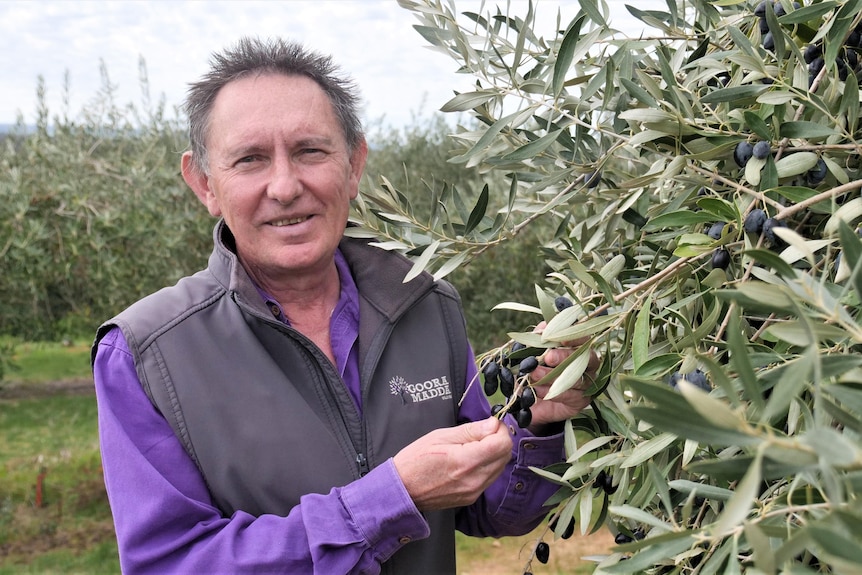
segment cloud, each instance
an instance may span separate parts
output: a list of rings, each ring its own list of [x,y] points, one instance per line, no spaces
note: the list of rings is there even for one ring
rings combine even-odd
[[[60,111],[64,74],[68,69],[71,81],[70,113],[74,114],[97,95],[102,83],[98,67],[103,60],[119,103],[141,104],[138,58],[145,58],[152,100],[163,94],[170,106],[180,104],[188,84],[205,72],[210,54],[246,35],[265,37],[284,36],[303,41],[310,47],[330,54],[360,85],[370,120],[384,116],[394,124],[406,122],[414,112],[426,114],[440,107],[455,90],[469,89],[471,78],[456,74],[456,62],[430,50],[412,26],[418,22],[412,13],[399,7],[394,0],[186,1],[182,2],[89,0],[75,2],[6,0],[0,3],[0,50],[4,55],[4,66],[0,67],[0,85],[5,93],[0,102],[0,122],[13,122],[17,110],[30,122],[35,116],[37,75],[45,77],[48,107],[55,113]],[[568,23],[577,11],[577,3],[568,0],[538,1],[537,13],[542,19],[542,35],[552,36],[557,10],[563,11],[562,22]],[[477,10],[482,3],[478,0],[455,0],[458,11]],[[526,10],[527,2],[512,0],[512,10],[518,14]],[[618,0],[611,0],[614,17],[626,15]],[[662,2],[652,0],[637,3],[642,9]],[[497,4],[506,7],[504,2],[487,2],[486,11]]]

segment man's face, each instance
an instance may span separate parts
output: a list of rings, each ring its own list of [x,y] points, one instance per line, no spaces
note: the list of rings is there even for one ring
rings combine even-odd
[[[236,241],[238,254],[244,266],[257,281],[268,286],[284,278],[309,277],[327,270],[347,222],[350,200],[356,197],[367,151],[364,140],[351,154],[328,97],[314,81],[305,77],[269,74],[252,76],[229,83],[220,90],[212,110],[206,144],[209,158],[209,175],[198,174],[191,167],[191,156],[183,157],[183,173],[188,183],[214,216],[223,216]]]

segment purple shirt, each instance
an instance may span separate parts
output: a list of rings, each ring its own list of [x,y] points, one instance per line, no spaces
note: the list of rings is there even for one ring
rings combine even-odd
[[[346,486],[333,488],[328,494],[307,494],[285,517],[267,514],[256,517],[240,511],[225,518],[213,502],[200,473],[165,420],[151,404],[138,379],[130,351],[118,327],[113,329],[100,341],[94,367],[99,414],[99,430],[105,482],[114,518],[123,573],[313,573],[318,574],[379,573],[381,564],[406,543],[429,536],[429,527],[408,495],[391,459]],[[505,422],[513,433],[513,457],[502,474],[475,504],[458,512],[457,528],[468,535],[501,536],[521,533],[537,525],[548,511],[542,505],[558,488],[535,474],[528,467],[543,467],[563,460],[563,437],[536,438],[507,418]],[[341,295],[330,322],[331,340],[337,366],[356,403],[360,405],[357,348],[359,294],[339,252],[335,255],[341,281]],[[460,408],[459,417],[463,422],[485,419],[491,414],[480,384],[470,385]],[[467,382],[478,377],[472,351],[468,346]]]

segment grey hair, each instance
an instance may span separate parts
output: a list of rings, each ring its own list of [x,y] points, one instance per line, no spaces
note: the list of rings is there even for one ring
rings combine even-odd
[[[206,146],[206,138],[209,132],[211,111],[219,91],[227,84],[252,74],[279,74],[287,76],[305,76],[316,82],[329,98],[351,153],[360,143],[364,135],[358,111],[360,99],[356,85],[350,78],[344,76],[329,56],[308,50],[299,43],[280,39],[263,40],[246,37],[241,39],[233,46],[211,56],[210,69],[200,80],[190,85],[184,105],[189,124],[189,143],[194,167],[202,173],[208,173],[208,158]]]

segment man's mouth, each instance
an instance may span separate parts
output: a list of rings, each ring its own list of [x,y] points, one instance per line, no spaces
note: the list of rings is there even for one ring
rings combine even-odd
[[[277,227],[281,227],[301,223],[305,221],[310,218],[307,216],[302,216],[304,217],[299,217],[283,219],[270,222],[270,225]]]

